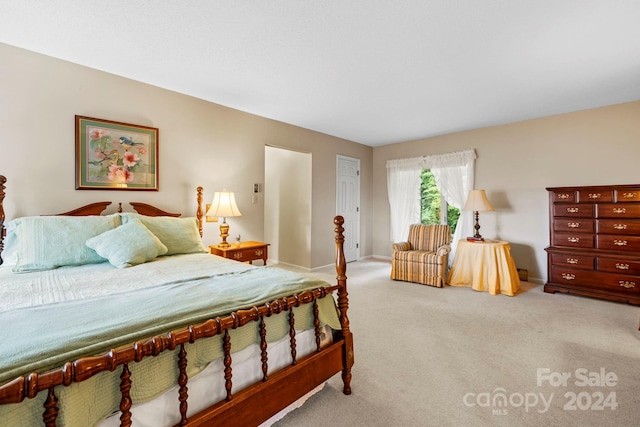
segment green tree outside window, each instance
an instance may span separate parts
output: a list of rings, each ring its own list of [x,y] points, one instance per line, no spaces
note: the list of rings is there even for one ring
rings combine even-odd
[[[421,176],[422,180],[421,187],[421,222],[424,224],[438,224],[445,223],[451,227],[452,236],[455,230],[460,214],[459,209],[449,205],[443,199],[436,185],[434,177],[430,170],[423,170]],[[446,211],[446,216],[443,217],[442,212],[444,208]]]

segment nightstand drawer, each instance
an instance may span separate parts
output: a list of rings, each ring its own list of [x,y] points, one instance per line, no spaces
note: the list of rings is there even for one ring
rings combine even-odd
[[[240,261],[248,261],[257,259],[261,259],[265,256],[266,248],[261,249],[248,249],[240,251],[235,251],[231,254],[230,258]]]
[[[226,247],[221,247],[217,245],[213,245],[209,246],[210,253],[216,255],[229,259],[241,262],[248,262],[252,263],[252,261],[262,259],[265,266],[267,264],[268,254],[268,243],[253,241],[248,241],[232,244]]]

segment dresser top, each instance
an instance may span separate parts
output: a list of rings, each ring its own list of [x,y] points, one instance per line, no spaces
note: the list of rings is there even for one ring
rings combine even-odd
[[[623,184],[619,185],[608,185],[586,186],[573,186],[551,187],[547,187],[546,190],[549,191],[564,191],[587,190],[614,189],[636,189],[640,188],[640,184]]]

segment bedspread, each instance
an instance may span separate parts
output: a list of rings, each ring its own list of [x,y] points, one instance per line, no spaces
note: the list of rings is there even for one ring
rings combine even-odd
[[[220,262],[220,258],[204,254],[179,256],[183,271],[159,275],[161,279],[150,279],[153,266],[159,267],[164,259],[141,265],[149,267],[145,271],[139,270],[135,277],[135,268],[120,270],[107,267],[108,274],[106,280],[111,280],[111,290],[100,289],[101,283],[96,283],[92,277],[88,279],[96,296],[57,301],[55,288],[49,295],[55,301],[37,305],[15,304],[16,297],[6,299],[19,308],[0,311],[0,324],[17,326],[0,330],[2,342],[11,344],[0,346],[0,384],[25,373],[56,368],[67,362],[89,354],[99,354],[112,348],[228,313],[306,290],[328,285],[323,281],[272,267],[254,267],[232,261]],[[122,287],[130,286],[126,281],[143,283],[123,292]],[[47,293],[41,291],[38,298],[46,298]],[[127,273],[124,277],[118,278],[118,271]],[[35,298],[25,289],[26,298]],[[0,296],[0,301],[5,301],[4,291]],[[0,288],[5,288],[4,281]]]
[[[64,363],[84,356],[102,354],[110,349],[245,308],[310,289],[330,285],[324,281],[272,267],[257,267],[205,254],[193,254],[167,257],[126,269],[116,269],[107,263],[76,267],[67,267],[38,273],[12,274],[9,267],[0,267],[0,324],[12,326],[0,328],[0,383],[5,383],[20,375],[58,368]],[[88,406],[75,404],[61,410],[62,425],[79,425],[69,421],[103,417],[118,404],[118,376],[105,372],[97,376],[111,375],[111,381],[90,380],[56,391],[62,401],[81,398],[91,389],[101,395],[113,394],[115,400],[104,399],[91,411],[101,413],[95,417],[87,414]],[[176,369],[155,370],[156,365],[175,365],[176,352],[167,352],[132,365],[134,401],[146,401],[174,385],[177,377]],[[189,357],[188,376],[193,377],[222,354],[221,337],[202,339],[187,346]],[[233,353],[260,342],[256,326],[230,330]],[[321,324],[340,329],[336,306],[331,295],[318,301]],[[289,333],[286,316],[278,315],[265,319],[268,342],[275,342]],[[313,316],[310,304],[294,309],[296,330],[313,328]],[[5,405],[0,410],[9,419],[24,419],[13,405]],[[41,396],[23,403],[41,413]],[[148,375],[150,369],[163,375]],[[136,375],[146,380],[136,382]]]

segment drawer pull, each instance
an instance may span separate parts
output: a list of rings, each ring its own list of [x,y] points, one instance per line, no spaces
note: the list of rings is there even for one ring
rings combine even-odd
[[[261,250],[256,250],[255,253],[256,256],[262,256],[264,252],[264,251],[260,249]]]
[[[601,198],[601,194],[599,193],[589,193],[588,196],[589,199],[597,199]]]
[[[558,195],[557,193],[557,198],[563,200],[569,199],[570,198],[570,194],[566,193],[559,193]]]
[[[563,279],[568,280],[574,280],[575,278],[575,274],[567,273],[563,273],[562,276]]]
[[[619,214],[623,214],[626,213],[626,209],[624,208],[613,208],[613,213]]]
[[[637,197],[637,193],[635,192],[624,192],[623,194],[623,198],[635,198]]]
[[[567,240],[571,243],[579,243],[580,239],[579,237],[568,237]]]
[[[579,208],[577,207],[569,207],[566,209],[567,213],[577,213],[579,212]]]
[[[621,246],[626,246],[628,242],[626,240],[622,240],[614,239],[613,241],[614,245]]]
[[[628,289],[636,287],[635,286],[635,282],[625,281],[619,281],[619,285],[624,288]]]
[[[567,264],[578,264],[578,259],[572,258],[567,258],[566,261]]]
[[[627,229],[627,225],[625,224],[614,224],[613,227],[614,229],[619,230],[625,230]]]
[[[238,252],[233,254],[234,259],[239,259],[243,258],[243,254],[242,252]]]
[[[566,225],[568,225],[568,228],[579,228],[580,224],[579,222],[570,222]]]
[[[630,266],[629,265],[629,264],[616,263],[615,266],[617,269],[624,270],[628,270]]]

